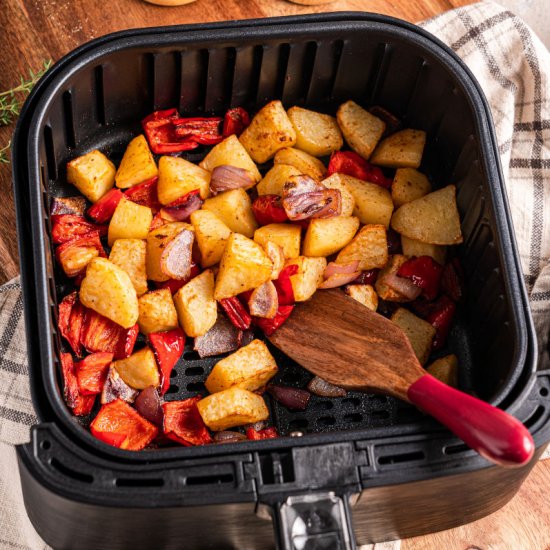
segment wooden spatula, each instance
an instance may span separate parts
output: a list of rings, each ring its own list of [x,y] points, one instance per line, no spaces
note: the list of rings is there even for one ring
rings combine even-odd
[[[450,387],[428,374],[419,363],[407,338],[400,328],[389,320],[363,306],[339,290],[317,291],[311,300],[297,305],[288,320],[269,338],[272,343],[309,371],[331,383],[350,390],[385,393],[414,404],[440,421],[468,445],[490,461],[503,466],[521,466],[530,460],[534,452],[534,442],[529,432],[517,419],[485,402]]]

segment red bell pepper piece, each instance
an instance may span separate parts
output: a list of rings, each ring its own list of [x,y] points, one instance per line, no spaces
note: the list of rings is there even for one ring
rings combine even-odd
[[[156,357],[161,377],[160,396],[164,395],[170,386],[170,374],[183,353],[185,344],[185,335],[181,329],[177,328],[166,332],[150,333],[148,337]]]
[[[272,194],[273,195],[262,195],[255,199],[252,205],[252,209],[257,222],[261,226],[273,223],[282,223],[289,220],[286,212],[282,205],[281,198],[280,196]]]
[[[131,187],[124,192],[125,198],[137,204],[148,207],[155,213],[159,211],[162,206],[158,200],[157,189],[158,176],[155,176],[141,183]]]
[[[379,185],[385,188],[389,188],[392,183],[392,179],[385,177],[381,169],[371,164],[355,152],[351,151],[335,151],[331,156],[327,170],[327,177],[335,173],[339,173],[347,175]]]
[[[83,395],[80,391],[75,371],[73,360],[71,355],[67,353],[61,353],[61,363],[64,382],[64,398],[67,405],[72,411],[75,416],[83,416],[89,414],[93,407],[95,399],[95,395]]]
[[[57,215],[51,216],[52,228],[52,239],[55,244],[62,244],[70,241],[75,238],[84,236],[91,232],[98,232],[101,237],[107,235],[108,226],[104,225],[99,225],[93,224],[85,220],[83,216],[64,214],[66,215]]]
[[[56,257],[61,266],[68,277],[76,277],[85,271],[88,264],[93,258],[97,256],[105,258],[107,257],[100,240],[99,232],[93,231],[80,236],[77,236],[57,247],[56,252]]]
[[[398,276],[410,279],[414,284],[422,289],[424,297],[430,301],[435,299],[439,292],[443,267],[429,256],[412,257],[404,263],[399,269],[397,273]]]
[[[197,264],[193,262],[191,266],[191,269],[189,278],[180,280],[170,279],[166,281],[160,282],[155,282],[156,289],[168,288],[173,295],[183,286],[192,279],[201,273],[201,269]]]
[[[290,277],[298,273],[299,269],[298,265],[292,264],[281,270],[277,279],[273,281],[273,283],[277,291],[279,304],[281,306],[291,305],[295,303],[295,299],[292,285]]]
[[[241,330],[245,330],[249,328],[251,323],[252,318],[244,306],[236,296],[223,299],[219,301],[219,302],[230,320],[235,327]]]
[[[75,354],[80,358],[82,354],[82,347],[80,341],[81,334],[86,308],[79,302],[77,293],[76,291],[63,298],[59,305],[58,326],[60,333],[67,341]]]
[[[98,352],[90,355],[75,364],[76,375],[80,391],[84,395],[94,395],[102,392],[105,381],[107,377],[110,365],[113,359],[113,353]]]
[[[111,219],[118,204],[124,195],[119,189],[114,188],[109,191],[88,209],[87,215],[97,223],[101,224],[105,224]]]
[[[251,427],[246,430],[246,435],[248,440],[261,440],[277,438],[280,437],[275,427],[271,427],[263,429],[258,431]]]
[[[199,146],[199,143],[190,139],[184,140],[179,140],[174,137],[174,121],[180,118],[176,108],[167,110],[157,111],[152,113],[142,120],[142,126],[152,152],[156,154],[165,154],[184,151],[193,149]]]
[[[168,223],[162,216],[161,212],[159,210],[154,216],[149,228],[149,231],[152,231]]]
[[[235,108],[232,108],[227,111],[224,117],[223,128],[222,132],[224,137],[227,137],[234,134],[239,136],[250,123],[250,118],[248,112],[240,106]]]
[[[214,145],[222,141],[224,136],[220,133],[220,127],[223,120],[219,117],[197,117],[193,118],[181,118],[173,120],[174,130],[174,135],[177,140],[192,140],[197,143],[204,145]]]
[[[116,400],[102,406],[96,417],[92,422],[90,426],[91,433],[97,438],[113,446],[128,450],[140,450],[152,442],[158,433],[158,428],[144,418],[133,408],[124,401],[120,399]]]
[[[464,279],[463,270],[461,265],[459,259],[455,257],[444,266],[441,284],[442,291],[455,302],[460,301],[464,294]]]
[[[442,295],[434,305],[435,306],[430,313],[426,316],[425,320],[434,326],[436,330],[436,334],[432,343],[433,349],[440,349],[445,345],[456,310],[456,304],[445,295]]]
[[[380,270],[376,268],[373,269],[360,272],[362,273],[350,284],[363,284],[374,285],[377,279]]]
[[[162,406],[164,413],[164,422],[163,429],[164,433],[168,438],[185,446],[202,445],[211,443],[212,439],[204,423],[196,405],[201,399],[200,395],[181,401],[173,401],[165,403]]]
[[[268,319],[256,317],[254,319],[255,324],[263,331],[266,336],[272,335],[286,320],[290,315],[295,305],[280,305],[276,315],[273,319]]]

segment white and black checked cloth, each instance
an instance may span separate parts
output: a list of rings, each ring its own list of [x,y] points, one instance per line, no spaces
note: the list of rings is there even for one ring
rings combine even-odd
[[[546,368],[550,367],[549,346],[550,316],[550,147],[544,140],[550,140],[550,54],[530,29],[518,18],[494,3],[482,3],[448,12],[424,23],[424,27],[454,49],[465,61],[480,82],[491,105],[498,138],[499,147],[522,265],[540,345],[540,363]],[[0,288],[0,549],[36,549],[47,548],[33,529],[24,511],[13,445],[29,441],[29,427],[36,422],[31,400],[29,386],[20,282],[16,280]],[[375,545],[376,550],[397,550],[401,544],[397,541]]]

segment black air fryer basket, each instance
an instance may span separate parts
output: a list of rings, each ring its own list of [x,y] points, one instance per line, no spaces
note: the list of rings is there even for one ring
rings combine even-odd
[[[276,544],[268,519],[275,523],[277,544],[285,548],[353,548],[344,528],[351,520],[359,544],[437,531],[473,520],[499,508],[514,495],[533,464],[510,471],[490,465],[435,422],[412,407],[388,397],[351,393],[341,401],[313,397],[306,412],[291,412],[271,401],[271,420],[285,437],[273,440],[138,452],[121,451],[96,440],[69,414],[60,392],[59,357],[63,345],[56,328],[57,300],[68,290],[54,263],[48,207],[52,197],[75,194],[65,182],[65,163],[72,158],[97,147],[118,162],[128,141],[140,131],[139,121],[150,111],[177,106],[185,115],[222,114],[229,106],[242,106],[253,112],[271,99],[333,113],[338,104],[350,98],[365,106],[380,105],[403,118],[407,126],[427,130],[429,140],[422,168],[438,186],[455,183],[464,239],[458,251],[468,280],[468,295],[450,337],[449,347],[459,356],[461,389],[471,390],[519,418],[530,429],[537,446],[537,457],[550,437],[549,372],[536,371],[536,343],[511,225],[489,109],[478,84],[460,60],[434,37],[411,24],[374,14],[343,13],[127,31],[97,39],[66,56],[44,77],[27,102],[15,135],[13,163],[32,393],[40,424],[32,429],[32,442],[18,448],[22,488],[29,516],[40,535],[55,548],[270,548]],[[200,360],[188,347],[172,376],[168,400],[196,395],[216,359]],[[303,387],[311,376],[275,349],[283,384]],[[205,151],[195,151],[186,158],[197,161]]]

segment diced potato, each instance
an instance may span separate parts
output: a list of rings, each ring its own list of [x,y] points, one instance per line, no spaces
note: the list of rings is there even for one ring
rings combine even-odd
[[[159,159],[159,177],[157,187],[157,191],[159,202],[164,205],[168,204],[185,195],[194,190],[198,189],[202,200],[210,196],[210,185],[211,173],[208,171],[180,157],[164,156]]]
[[[137,295],[130,278],[126,272],[105,258],[95,258],[88,265],[85,276],[82,282],[79,295],[81,303],[85,306],[110,319],[124,328],[129,328],[136,324],[139,315]]]
[[[212,148],[203,160],[199,164],[199,166],[211,172],[218,166],[223,165],[228,165],[233,166],[247,170],[256,182],[260,181],[261,175],[256,165],[244,147],[239,140],[236,135],[231,135]]]
[[[346,264],[355,261],[359,261],[358,270],[368,270],[376,268],[383,268],[386,264],[388,260],[388,254],[386,230],[383,225],[378,225],[368,224],[361,228],[361,229],[353,239],[338,255],[336,259],[336,263],[341,264]]]
[[[427,177],[422,173],[412,168],[400,168],[396,170],[391,189],[391,194],[395,209],[406,203],[417,199],[427,194],[431,191],[431,185]]]
[[[232,231],[243,234],[251,239],[257,227],[257,223],[253,214],[251,201],[249,196],[244,189],[235,189],[221,193],[214,197],[207,199],[201,208],[214,212]]]
[[[297,258],[300,254],[301,229],[298,225],[284,224],[268,224],[257,229],[254,234],[254,241],[265,247],[268,241],[278,245],[282,248],[283,252],[285,258]]]
[[[230,228],[212,211],[203,209],[193,212],[190,217],[191,222],[195,230],[195,235],[196,241],[200,254],[200,263],[202,267],[209,267],[216,264],[220,261],[228,239],[232,232]]]
[[[259,422],[265,420],[269,417],[269,412],[264,400],[261,396],[244,389],[237,387],[232,388],[210,395],[201,400],[197,403],[197,407],[202,418],[207,427],[214,431],[222,431],[234,427]]]
[[[337,115],[337,120],[346,141],[350,147],[365,159],[369,159],[385,130],[386,125],[384,121],[371,114],[356,103],[352,101],[347,101],[338,108]]]
[[[177,235],[182,231],[186,229],[193,230],[193,226],[183,222],[173,222],[164,225],[150,232],[147,236],[147,251],[146,262],[147,278],[156,282],[168,281],[170,277],[163,272],[161,268],[161,256],[168,243]]]
[[[399,168],[403,167],[418,168],[421,164],[423,152],[426,140],[426,134],[423,130],[405,129],[392,134],[383,140],[377,147],[370,160],[373,164],[390,167]]]
[[[348,176],[336,173],[335,173],[329,177],[321,181],[321,184],[327,188],[332,189],[338,189],[341,194],[341,212],[340,216],[343,217],[352,216],[355,206],[355,200],[350,188],[345,181]]]
[[[138,301],[139,307],[139,313],[138,324],[141,332],[146,335],[152,333],[167,331],[178,328],[178,316],[174,304],[170,290],[165,288],[149,292],[140,297]]]
[[[326,173],[326,168],[323,162],[302,150],[295,148],[287,147],[278,151],[277,152],[274,157],[274,165],[280,164],[293,166],[299,170],[299,173],[308,175],[318,181],[322,180]]]
[[[116,174],[115,178],[116,186],[123,189],[128,188],[146,181],[158,175],[158,169],[145,137],[144,135],[139,135],[129,142]]]
[[[217,318],[217,306],[214,296],[214,275],[211,269],[207,269],[183,286],[174,296],[174,301],[178,315],[179,322],[186,334],[191,337],[203,336],[215,323]]]
[[[371,285],[363,284],[352,285],[354,284],[345,286],[345,292],[351,297],[357,301],[373,311],[376,311],[378,306],[378,296],[374,288]]]
[[[333,152],[341,149],[343,142],[342,134],[335,118],[329,115],[294,106],[287,111],[288,116],[296,132],[296,147],[309,154],[316,157],[329,155]]]
[[[337,252],[349,244],[355,235],[359,227],[359,219],[355,217],[338,217],[312,219],[306,232],[303,245],[303,255],[313,257],[321,256],[325,257]]]
[[[289,177],[292,176],[301,174],[300,170],[294,166],[283,164],[275,164],[266,174],[260,182],[258,183],[257,188],[258,195],[274,194],[281,196],[283,195],[283,188]]]
[[[425,196],[403,205],[395,212],[391,220],[392,228],[402,235],[427,243],[441,245],[449,245],[460,244],[463,240],[455,193],[455,185],[450,185],[442,189],[432,192]]]
[[[436,378],[448,385],[456,388],[458,385],[458,360],[457,355],[451,354],[434,361],[426,368],[427,372]]]
[[[280,100],[275,100],[266,105],[255,115],[250,124],[241,135],[239,139],[241,143],[255,162],[261,164],[272,158],[275,153],[280,149],[295,145],[296,141],[296,133],[292,124]]]
[[[112,365],[124,382],[135,389],[141,390],[151,386],[158,387],[160,383],[160,377],[154,354],[148,346],[132,354],[130,357],[112,362]]]
[[[312,258],[304,256],[300,256],[297,258],[291,259],[286,262],[285,267],[292,265],[298,265],[298,273],[290,277],[295,299],[298,302],[307,300],[312,296],[323,281],[323,274],[327,264],[326,258]]]
[[[386,279],[396,274],[400,267],[407,261],[407,257],[399,254],[390,256],[386,265],[378,275],[375,285],[376,290],[380,298],[387,301],[403,302],[410,301],[410,300],[386,284]]]
[[[267,256],[270,260],[272,264],[272,272],[270,278],[272,281],[278,278],[280,273],[284,266],[285,260],[283,249],[279,245],[269,241],[262,245],[262,246]]]
[[[424,365],[428,359],[432,348],[432,342],[436,332],[435,328],[429,323],[418,317],[404,308],[400,308],[392,315],[391,320],[402,329],[409,341],[420,363]]]
[[[92,202],[96,202],[114,186],[116,169],[114,165],[104,154],[97,150],[95,150],[70,161],[67,165],[67,181],[75,186],[86,198]]]
[[[111,247],[117,239],[146,239],[153,217],[151,209],[145,206],[137,204],[122,197],[117,206],[109,224],[108,233],[108,243]]]
[[[269,280],[272,272],[272,264],[261,246],[255,242],[237,233],[233,233],[228,240],[221,260],[215,288],[215,299],[219,300],[237,295],[241,293],[258,287],[265,282]]]
[[[205,383],[207,390],[211,393],[219,392],[232,387],[238,387],[251,391],[255,391],[264,387],[267,383],[278,371],[277,364],[263,341],[256,339],[249,344],[239,349],[235,352],[221,360],[214,366]]]
[[[445,262],[446,252],[446,246],[430,244],[426,243],[401,235],[401,243],[403,254],[408,257],[417,256],[415,257],[424,256],[430,256],[437,262],[443,266]]]
[[[146,265],[146,241],[141,239],[117,239],[113,244],[109,256],[109,260],[116,265],[121,268],[129,275],[138,296],[140,296],[148,291]]]

